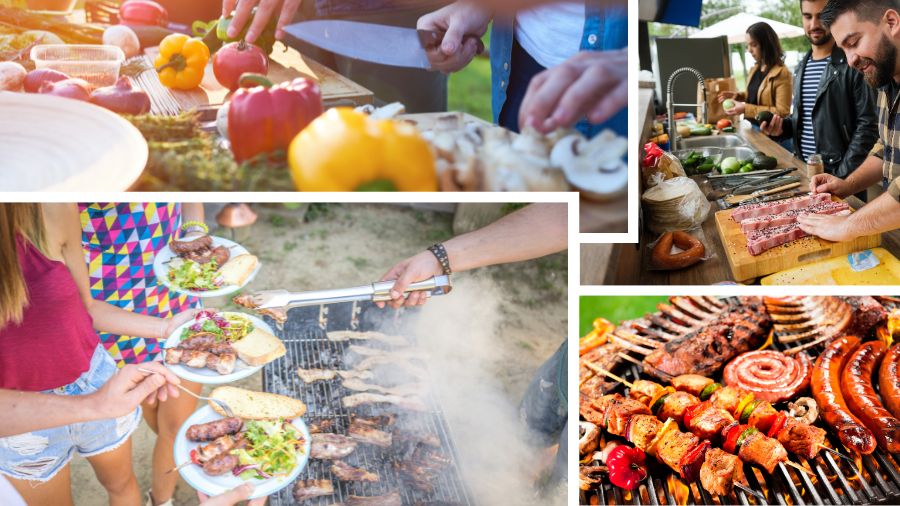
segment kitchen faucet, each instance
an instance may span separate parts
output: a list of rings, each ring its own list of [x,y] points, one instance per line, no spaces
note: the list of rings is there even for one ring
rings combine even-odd
[[[677,144],[678,134],[675,126],[674,109],[676,106],[687,107],[700,107],[702,124],[706,124],[708,119],[707,106],[707,92],[703,76],[698,70],[688,67],[681,67],[673,72],[670,76],[667,83],[667,92],[668,130],[670,142],[670,147],[673,152],[677,149]],[[697,78],[702,94],[702,102],[691,104],[677,104],[673,103],[673,85],[676,78],[682,73],[691,73]]]

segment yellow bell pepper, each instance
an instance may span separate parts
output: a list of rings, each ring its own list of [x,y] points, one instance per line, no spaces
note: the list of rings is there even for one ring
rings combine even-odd
[[[288,158],[295,187],[298,191],[436,191],[438,187],[434,156],[429,145],[412,125],[388,120],[375,120],[350,108],[333,108],[314,120],[294,138],[289,147]]]
[[[161,83],[168,88],[183,90],[190,90],[198,87],[203,79],[205,68],[210,57],[209,49],[202,40],[177,33],[169,35],[162,40],[159,46],[159,54],[154,62]]]

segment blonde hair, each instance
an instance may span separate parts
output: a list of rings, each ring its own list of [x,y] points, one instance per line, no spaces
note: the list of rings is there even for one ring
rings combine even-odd
[[[45,234],[41,203],[0,203],[0,281],[0,330],[10,323],[21,323],[24,311],[28,304],[28,294],[17,251],[17,235],[21,235],[40,249],[44,250]]]

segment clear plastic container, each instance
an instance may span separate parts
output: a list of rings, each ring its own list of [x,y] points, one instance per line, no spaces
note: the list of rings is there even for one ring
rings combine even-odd
[[[121,65],[125,58],[123,51],[118,47],[110,45],[45,44],[36,46],[31,50],[30,55],[37,69],[48,68],[62,72],[71,77],[84,79],[94,88],[112,85],[118,78]]]
[[[35,12],[53,14],[68,14],[72,12],[78,0],[26,0],[26,6],[30,11]]]

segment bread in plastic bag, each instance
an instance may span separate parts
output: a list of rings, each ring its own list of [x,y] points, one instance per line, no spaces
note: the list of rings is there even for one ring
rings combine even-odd
[[[687,177],[676,177],[664,180],[662,175],[658,174],[654,185],[643,193],[642,200],[648,219],[648,226],[650,230],[659,233],[681,230],[689,230],[701,226],[707,217],[711,206],[695,181]]]

